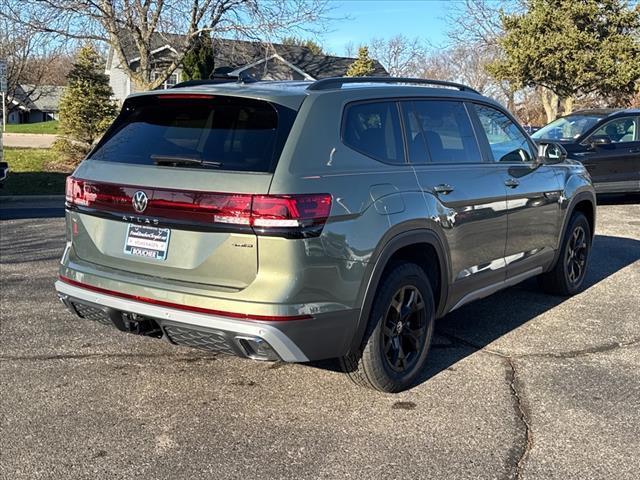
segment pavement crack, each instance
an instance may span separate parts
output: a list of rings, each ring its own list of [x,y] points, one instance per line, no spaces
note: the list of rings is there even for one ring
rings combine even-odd
[[[523,397],[522,386],[518,377],[514,361],[511,357],[503,356],[509,368],[509,386],[514,402],[514,406],[517,415],[524,429],[524,438],[523,445],[518,448],[518,457],[513,467],[514,471],[510,478],[521,479],[523,470],[533,444],[533,437],[530,423],[528,410],[524,404]]]
[[[484,353],[501,358],[505,362],[508,367],[508,379],[509,387],[513,400],[515,412],[524,430],[524,438],[521,446],[516,446],[513,450],[517,451],[517,458],[513,463],[513,471],[508,478],[512,478],[518,480],[522,478],[523,470],[533,444],[533,437],[530,423],[528,410],[524,403],[522,383],[519,379],[514,361],[515,356],[511,356],[497,350],[490,349],[485,346],[479,345],[459,337],[447,333],[437,332],[443,337],[448,339],[454,343],[465,346]]]

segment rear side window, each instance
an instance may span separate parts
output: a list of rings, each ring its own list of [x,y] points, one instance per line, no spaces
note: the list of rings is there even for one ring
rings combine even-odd
[[[259,100],[218,96],[192,96],[176,94],[172,95],[145,96],[131,99],[126,102],[119,117],[90,157],[96,160],[136,164],[157,164],[216,168],[228,170],[266,172],[274,169],[295,117],[295,111]]]
[[[462,102],[431,100],[409,102],[426,143],[432,163],[462,163],[481,162],[482,159],[474,132],[467,112]],[[419,144],[421,140],[419,135],[409,140]]]
[[[404,154],[398,109],[395,102],[372,102],[349,105],[347,108],[343,126],[343,140],[346,145],[366,155],[387,163],[400,164],[404,163]]]
[[[476,104],[474,106],[486,136],[495,161],[500,162],[528,162],[532,161],[534,157],[534,153],[528,140],[521,130],[505,115],[501,112],[493,108]]]

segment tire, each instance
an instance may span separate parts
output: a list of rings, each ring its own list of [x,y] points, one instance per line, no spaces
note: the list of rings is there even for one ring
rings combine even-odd
[[[572,296],[584,290],[585,286],[585,280],[591,248],[592,239],[590,225],[585,215],[579,212],[574,212],[567,227],[556,263],[552,270],[538,277],[539,284],[546,293],[562,296]]]
[[[425,364],[433,332],[435,317],[435,303],[430,283],[424,271],[414,263],[403,262],[394,265],[388,269],[380,283],[376,292],[363,342],[358,354],[347,356],[341,359],[342,368],[356,384],[384,392],[393,393],[404,390],[411,386],[423,369]]]

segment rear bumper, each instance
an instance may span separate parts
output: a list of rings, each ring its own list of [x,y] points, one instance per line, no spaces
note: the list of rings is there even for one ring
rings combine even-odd
[[[270,322],[239,320],[222,316],[180,310],[101,293],[57,280],[55,286],[61,300],[72,312],[78,316],[114,326],[123,331],[164,338],[173,343],[260,360],[281,360],[287,362],[304,362],[340,356],[345,354],[355,326],[356,310],[320,315],[311,319]]]

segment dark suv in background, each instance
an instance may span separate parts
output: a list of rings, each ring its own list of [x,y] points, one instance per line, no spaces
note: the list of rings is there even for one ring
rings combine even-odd
[[[119,116],[97,146],[68,179],[66,197],[67,242],[55,288],[72,313],[130,332],[165,339],[171,342],[255,359],[294,362],[336,358],[357,384],[393,393],[411,386],[425,365],[436,318],[475,300],[537,275],[544,290],[566,296],[583,290],[595,220],[595,192],[582,164],[568,160],[560,145],[547,144],[537,147],[505,109],[467,86],[447,82],[386,78],[335,78],[309,82],[205,83],[132,95],[125,102]]]
[[[566,116],[561,117],[532,134],[535,141],[546,142],[558,142],[567,150],[569,158],[577,160],[584,164],[592,178],[597,193],[625,193],[640,192],[640,109],[595,109],[578,111]]]

